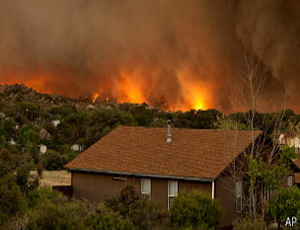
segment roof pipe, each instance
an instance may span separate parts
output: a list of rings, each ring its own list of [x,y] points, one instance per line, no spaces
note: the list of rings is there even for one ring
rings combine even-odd
[[[171,143],[172,141],[171,126],[171,120],[168,120],[168,130],[167,139],[167,143]]]
[[[215,181],[212,181],[212,199],[216,198],[215,197]]]

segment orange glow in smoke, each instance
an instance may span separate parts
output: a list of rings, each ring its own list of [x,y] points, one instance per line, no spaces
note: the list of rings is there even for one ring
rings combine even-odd
[[[151,105],[151,95],[148,94],[150,85],[144,80],[147,79],[136,72],[122,71],[119,78],[118,78],[108,86],[104,85],[90,96],[92,103],[104,101],[116,101],[120,103],[128,102],[131,103],[146,103]],[[199,81],[199,78],[195,77],[187,70],[181,70],[177,72],[177,77],[179,81],[180,88],[178,92],[174,92],[174,98],[180,98],[180,100],[161,102],[165,109],[176,111],[178,110],[187,111],[191,109],[199,110],[200,109],[204,110],[213,106],[213,100],[212,96],[213,87],[207,83]],[[34,77],[16,77],[10,73],[10,78],[0,79],[0,84],[12,84],[16,83],[23,84],[34,89],[38,92],[52,94],[64,94],[68,96],[76,97],[76,85],[73,87],[71,82],[67,80],[63,82],[58,82],[57,85],[62,85],[60,92],[56,86],[50,87],[49,81],[52,77],[42,73],[37,75]],[[68,92],[63,91],[68,85]],[[63,74],[62,76],[67,75],[69,74]]]
[[[183,69],[183,70],[178,71],[177,75],[181,88],[183,99],[183,103],[179,103],[172,106],[171,104],[171,110],[178,110],[187,111],[191,109],[200,110],[205,110],[209,108],[212,104],[212,100],[211,93],[210,91],[213,87],[207,83],[202,82],[191,73],[187,70]]]
[[[143,79],[142,77],[131,74],[124,71],[124,72],[121,73],[121,80],[117,82],[114,96],[116,96],[118,102],[125,103],[123,102],[140,103],[147,102],[147,101],[144,95],[144,84]]]
[[[10,77],[6,77],[4,80],[0,78],[0,84],[15,84],[15,83],[27,85],[25,86],[30,87],[37,91],[41,93],[52,94],[56,92],[50,88],[47,84],[47,82],[50,76],[47,76],[41,73],[35,74],[35,76],[33,77],[23,77],[18,75],[5,72],[5,74],[3,74],[1,71],[0,74],[4,75],[8,76],[7,75]]]

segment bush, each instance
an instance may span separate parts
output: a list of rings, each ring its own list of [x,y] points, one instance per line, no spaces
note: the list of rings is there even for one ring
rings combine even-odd
[[[53,150],[48,150],[47,152],[40,157],[40,161],[43,166],[46,170],[58,170],[62,169],[66,161],[63,156],[59,153]]]
[[[10,152],[6,149],[1,149],[0,152],[0,178],[2,178],[6,175],[12,172],[16,169],[17,165],[17,161],[15,156]]]
[[[287,217],[291,217],[296,216],[299,221],[300,217],[300,190],[298,187],[292,186],[294,187],[285,188],[278,191],[274,196],[272,200],[269,204],[269,209],[271,217],[272,218],[280,224],[281,222],[285,222]]]
[[[44,203],[39,203],[32,211],[29,216],[29,220],[28,225],[26,229],[33,230],[61,230],[59,229],[70,230],[85,229],[84,223],[84,219],[88,213],[88,203],[78,200],[74,200],[70,201],[66,198],[61,196],[56,196],[52,203],[49,200]]]
[[[8,175],[1,179],[0,180],[0,226],[1,226],[10,218],[16,215],[17,213],[25,211],[26,205],[26,203],[22,193],[18,185],[16,184],[15,179],[12,175]]]
[[[193,191],[189,194],[182,193],[177,197],[175,198],[170,210],[170,219],[172,227],[186,228],[190,228],[217,229],[219,225],[221,217],[221,211],[219,203],[215,200],[214,200],[198,191]]]
[[[153,228],[164,224],[164,220],[167,219],[167,214],[162,211],[157,203],[146,198],[145,199],[141,199],[140,195],[136,193],[135,189],[133,185],[128,185],[121,189],[120,194],[109,199],[105,203],[106,206],[115,212],[119,212],[123,218],[130,220],[134,225],[138,229],[153,229]]]
[[[123,218],[118,212],[114,212],[103,205],[99,205],[95,210],[95,211],[88,216],[85,221],[85,225],[91,229],[96,230],[131,230],[135,229],[134,225],[133,224],[130,220],[126,219]]]
[[[249,217],[244,217],[246,218],[239,219],[234,221],[233,224],[233,230],[265,230],[267,229],[266,224],[264,221],[258,219],[254,219]]]
[[[31,209],[35,209],[37,207],[41,204],[50,203],[57,203],[62,200],[64,199],[62,193],[55,191],[48,187],[39,187],[38,189],[28,192],[27,197],[26,195],[28,207]]]

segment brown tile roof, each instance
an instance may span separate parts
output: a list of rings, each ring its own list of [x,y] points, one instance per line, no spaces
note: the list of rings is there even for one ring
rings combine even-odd
[[[300,173],[295,173],[295,184],[299,184],[300,182]]]
[[[299,159],[296,159],[292,160],[292,161],[297,168],[300,169],[300,160]]]
[[[172,128],[172,143],[166,143],[167,137],[167,128],[155,128],[135,127],[119,126],[69,163],[65,167],[74,170],[81,169],[86,170],[108,172],[123,172],[135,174],[144,174],[185,177],[206,178],[216,178],[233,160],[238,155],[251,143],[252,135],[250,131],[236,131],[214,130],[192,129],[184,129]],[[255,138],[262,132],[258,131],[254,133]]]

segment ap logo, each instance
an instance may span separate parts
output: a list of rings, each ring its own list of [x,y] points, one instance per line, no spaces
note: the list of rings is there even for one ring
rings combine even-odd
[[[297,218],[295,217],[290,217],[292,218],[288,217],[287,218],[285,223],[285,227],[293,227],[297,222]]]

